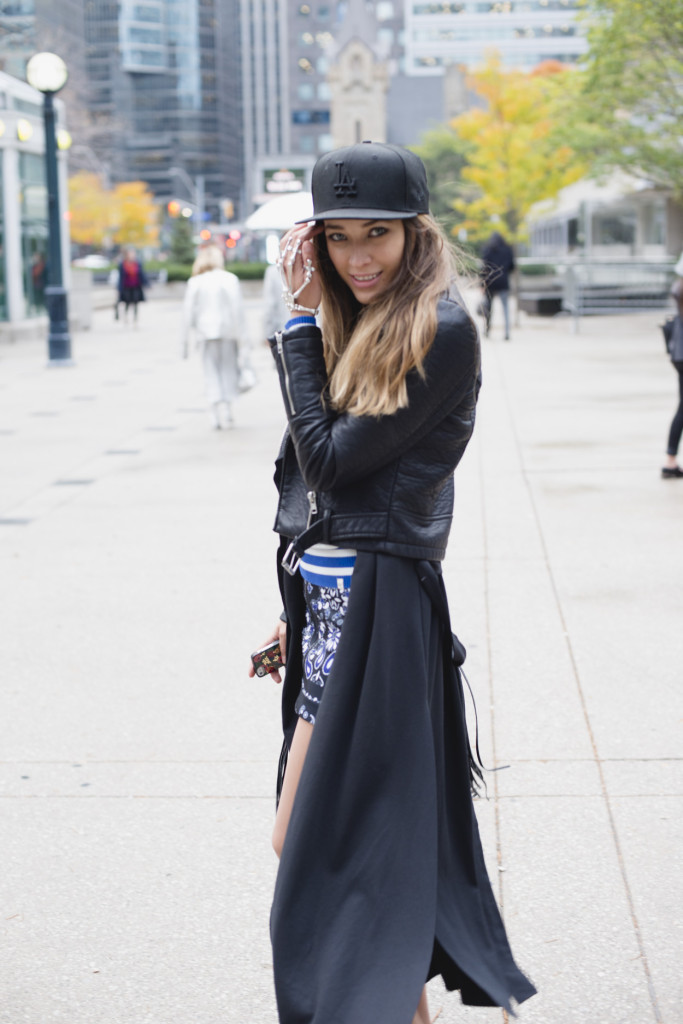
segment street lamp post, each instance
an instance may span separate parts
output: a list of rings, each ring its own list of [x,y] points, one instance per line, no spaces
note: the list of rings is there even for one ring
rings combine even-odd
[[[49,321],[48,348],[50,365],[71,365],[71,343],[68,320],[67,297],[63,282],[61,231],[54,96],[66,83],[68,75],[66,64],[57,54],[42,52],[31,57],[27,64],[26,75],[28,83],[43,94],[43,104],[46,170],[48,202],[48,264],[47,271],[48,283],[45,292]]]

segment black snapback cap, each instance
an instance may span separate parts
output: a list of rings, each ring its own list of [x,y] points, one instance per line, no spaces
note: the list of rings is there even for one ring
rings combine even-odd
[[[425,166],[417,155],[401,147],[385,143],[364,142],[335,150],[321,157],[315,165],[312,176],[313,216],[306,220],[341,219],[407,219],[429,211],[429,196]]]

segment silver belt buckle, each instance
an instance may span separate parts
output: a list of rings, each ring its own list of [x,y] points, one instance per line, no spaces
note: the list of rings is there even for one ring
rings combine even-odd
[[[293,540],[288,547],[282,559],[281,564],[283,568],[290,576],[294,576],[298,570],[301,559],[297,554],[295,548],[295,543]]]

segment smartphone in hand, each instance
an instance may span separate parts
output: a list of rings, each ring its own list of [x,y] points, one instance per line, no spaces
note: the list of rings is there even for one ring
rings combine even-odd
[[[252,653],[251,659],[256,675],[262,677],[281,668],[284,664],[281,653],[280,644],[277,640]]]

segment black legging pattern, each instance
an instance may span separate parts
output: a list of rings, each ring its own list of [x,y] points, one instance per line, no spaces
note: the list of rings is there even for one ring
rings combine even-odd
[[[677,371],[679,383],[679,405],[671,424],[668,441],[667,454],[673,456],[677,455],[681,437],[683,434],[683,362],[675,362],[673,365]]]

